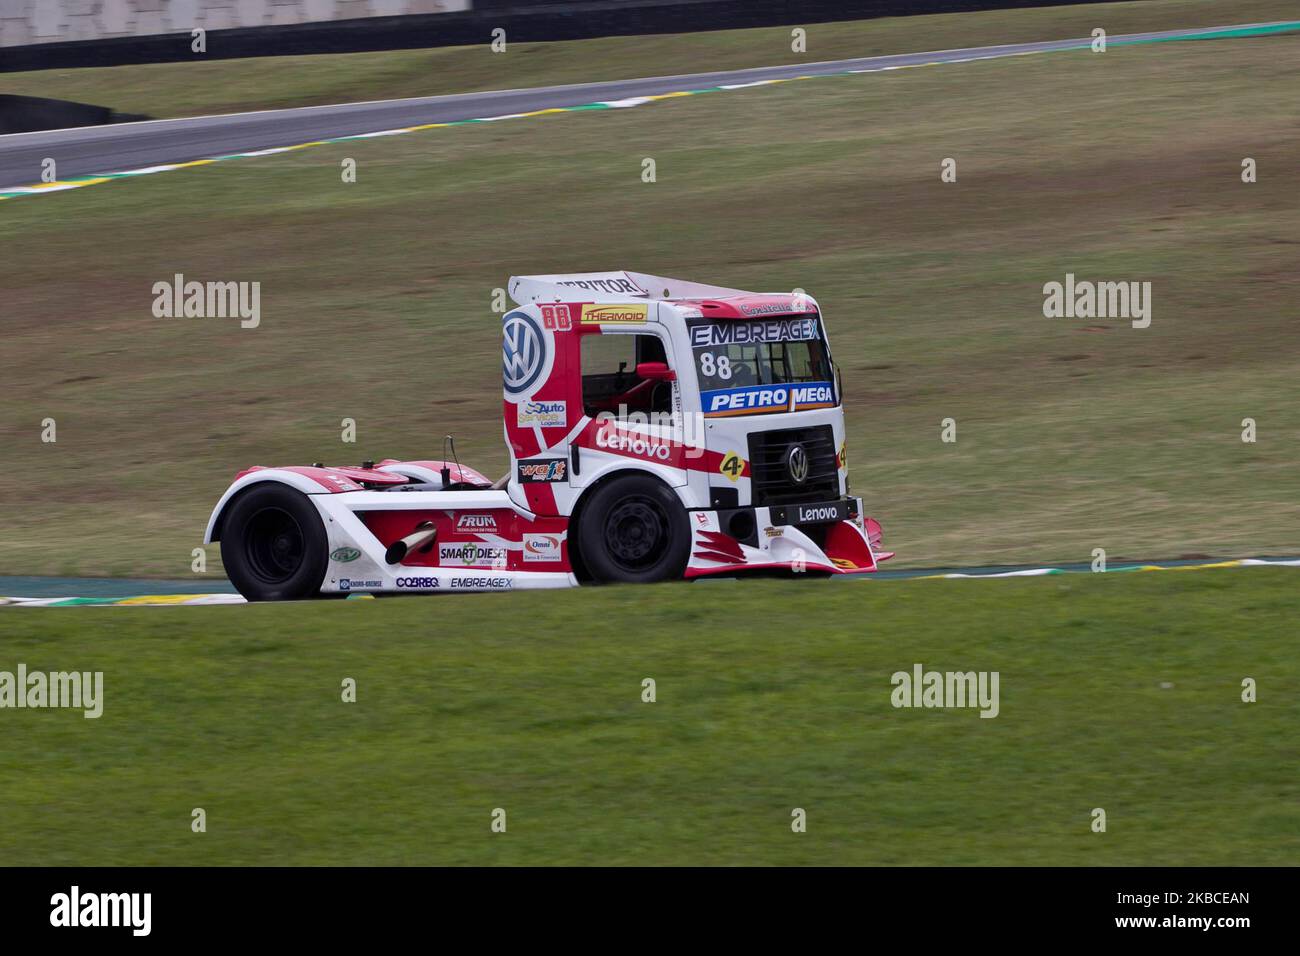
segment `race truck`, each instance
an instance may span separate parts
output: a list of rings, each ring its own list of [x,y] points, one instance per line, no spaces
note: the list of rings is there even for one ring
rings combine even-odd
[[[238,474],[212,511],[204,542],[218,542],[231,582],[249,600],[280,600],[356,592],[489,591],[615,582],[648,582],[767,569],[833,574],[870,573],[893,554],[881,550],[881,528],[849,493],[841,387],[817,302],[801,292],[762,294],[627,271],[512,277],[508,289],[515,305],[503,315],[503,425],[511,466],[497,481],[459,463],[449,435],[440,460],[370,460],[355,466],[252,467]]]

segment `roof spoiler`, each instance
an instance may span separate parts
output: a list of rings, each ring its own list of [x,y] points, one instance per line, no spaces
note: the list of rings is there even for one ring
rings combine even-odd
[[[597,303],[679,299],[718,298],[751,294],[743,290],[627,271],[601,272],[510,277],[509,292],[516,305],[526,305],[538,302],[572,301],[576,298]]]

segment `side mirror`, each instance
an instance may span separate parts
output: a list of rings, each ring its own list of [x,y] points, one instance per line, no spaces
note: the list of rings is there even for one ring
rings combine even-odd
[[[638,378],[655,381],[676,381],[677,377],[675,371],[669,368],[667,364],[662,362],[644,362],[637,365],[635,371]]]

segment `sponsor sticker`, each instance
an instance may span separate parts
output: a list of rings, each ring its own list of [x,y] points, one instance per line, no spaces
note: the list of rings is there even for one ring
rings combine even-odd
[[[764,315],[811,311],[811,305],[805,300],[801,301],[802,297],[798,297],[791,303],[782,302],[753,305],[740,304],[740,311],[747,315]]]
[[[339,590],[344,591],[371,589],[378,589],[383,587],[383,582],[378,580],[356,580],[345,578],[339,579]]]
[[[562,482],[567,480],[567,459],[520,459],[517,474],[520,483],[547,483]]]
[[[561,304],[553,305],[539,305],[542,315],[544,328],[553,331],[569,331],[572,327],[571,314],[568,305]]]
[[[567,286],[589,291],[616,294],[625,294],[638,297],[646,297],[648,293],[623,273],[595,273],[587,276],[582,279],[563,279],[556,281],[557,285]]]
[[[738,344],[774,343],[805,341],[815,341],[819,338],[818,323],[815,317],[793,319],[746,322],[706,323],[692,325],[690,331],[692,347],[704,348]]]
[[[587,304],[582,306],[580,322],[584,324],[634,324],[646,322],[648,314],[648,305],[609,305]]]
[[[340,547],[332,551],[329,556],[331,560],[341,563],[348,563],[356,560],[361,557],[361,551],[352,547]]]
[[[511,578],[502,576],[485,576],[465,577],[452,578],[449,589],[501,590],[510,589],[513,582]]]
[[[828,523],[849,520],[849,501],[839,500],[830,502],[807,504],[798,504],[771,508],[771,519],[776,525],[794,525]]]
[[[829,381],[786,385],[750,386],[727,389],[708,390],[701,393],[705,417],[746,415],[780,412],[794,412],[834,406],[834,387]]]
[[[719,471],[730,480],[734,483],[743,475],[744,467],[744,461],[737,452],[729,451],[724,456],[719,466]]]
[[[672,463],[673,453],[671,442],[652,436],[648,436],[633,432],[620,431],[613,419],[607,419],[595,432],[594,440],[598,448],[651,461]]]
[[[567,402],[563,400],[555,401],[525,400],[517,405],[517,424],[525,428],[535,426],[544,428],[563,427],[567,426]]]
[[[780,537],[784,535],[783,529],[769,526],[764,529],[765,536],[769,538]]]
[[[523,561],[528,562],[557,562],[561,560],[561,542],[559,536],[544,534],[523,534]]]
[[[498,533],[498,525],[495,517],[490,514],[462,514],[457,518],[456,533]]]
[[[507,550],[502,547],[470,542],[468,543],[445,544],[439,545],[439,564],[447,566],[454,565],[471,567],[475,566],[497,568],[505,568],[507,559]]]
[[[397,578],[395,583],[398,588],[413,589],[437,589],[441,586],[439,577],[425,576],[418,576],[416,577],[405,577]]]

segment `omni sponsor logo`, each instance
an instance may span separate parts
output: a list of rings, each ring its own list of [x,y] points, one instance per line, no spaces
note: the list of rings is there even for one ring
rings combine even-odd
[[[561,540],[558,536],[545,534],[524,534],[523,539],[523,561],[528,562],[552,562],[561,560]]]

